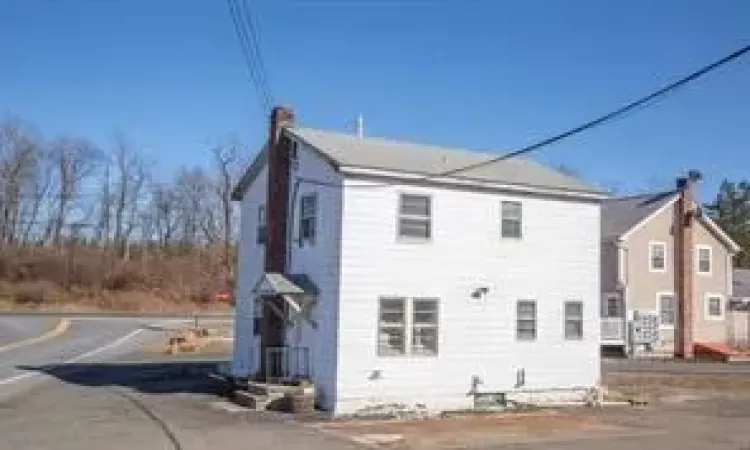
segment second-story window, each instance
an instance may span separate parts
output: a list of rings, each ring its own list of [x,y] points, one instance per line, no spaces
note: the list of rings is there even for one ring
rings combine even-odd
[[[699,274],[711,274],[712,270],[712,251],[711,247],[703,246],[699,246],[697,249],[697,270]]]
[[[649,247],[650,271],[655,272],[662,272],[666,270],[666,244],[662,242],[650,242]]]
[[[317,194],[308,194],[302,196],[300,202],[299,242],[299,246],[304,246],[306,242],[310,245],[315,245],[316,231],[317,205]]]
[[[266,244],[267,234],[265,209],[265,205],[260,205],[259,204],[257,214],[257,221],[256,240],[257,244]]]
[[[402,238],[424,240],[429,240],[432,234],[431,219],[431,198],[425,195],[407,194],[401,194],[399,204],[398,227],[398,237]]]
[[[522,238],[522,205],[520,202],[512,201],[501,201],[501,236],[504,238]]]

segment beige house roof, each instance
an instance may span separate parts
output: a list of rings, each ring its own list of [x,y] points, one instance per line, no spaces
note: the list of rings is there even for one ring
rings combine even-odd
[[[605,199],[602,204],[601,217],[601,235],[603,241],[615,241],[626,238],[628,234],[659,213],[665,208],[669,207],[675,203],[679,197],[676,191],[660,192],[626,197]],[[730,252],[734,253],[740,250],[739,246],[709,217],[704,213],[698,215],[698,220],[728,248]]]

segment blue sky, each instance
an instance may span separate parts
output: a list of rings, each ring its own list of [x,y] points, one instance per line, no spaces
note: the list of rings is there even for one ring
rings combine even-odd
[[[352,0],[254,0],[265,60],[276,99],[295,108],[301,125],[342,130],[350,129],[358,112],[364,115],[367,134],[474,149],[511,150],[576,125],[646,93],[750,42],[750,2],[740,0],[704,1],[634,1]],[[184,165],[206,164],[210,145],[234,135],[256,148],[265,137],[266,117],[248,80],[224,0],[0,0],[0,116],[15,114],[35,124],[48,138],[60,134],[85,136],[106,147],[115,130],[122,130],[157,163],[162,174]],[[722,178],[750,177],[750,57],[746,57],[667,97],[654,106],[539,152],[535,158],[575,169],[584,178],[605,187],[627,191],[671,185],[674,175],[686,168],[699,168],[707,178],[701,192],[706,199]]]

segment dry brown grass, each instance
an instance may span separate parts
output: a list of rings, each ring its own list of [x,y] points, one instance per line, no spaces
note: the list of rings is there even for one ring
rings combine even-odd
[[[225,270],[220,249],[174,249],[169,251],[141,248],[132,249],[127,260],[116,256],[111,251],[96,247],[79,245],[62,249],[43,247],[4,248],[0,257],[0,307],[6,309],[23,308],[46,309],[69,309],[80,310],[101,309],[131,311],[189,311],[199,309],[227,309],[228,305],[215,299],[217,293],[231,291],[231,281],[225,281]]]

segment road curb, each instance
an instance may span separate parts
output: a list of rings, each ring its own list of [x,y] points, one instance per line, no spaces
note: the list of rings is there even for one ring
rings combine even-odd
[[[0,353],[24,347],[45,341],[61,335],[69,328],[71,323],[69,319],[65,318],[60,319],[55,327],[38,336],[17,341],[0,347]]]

